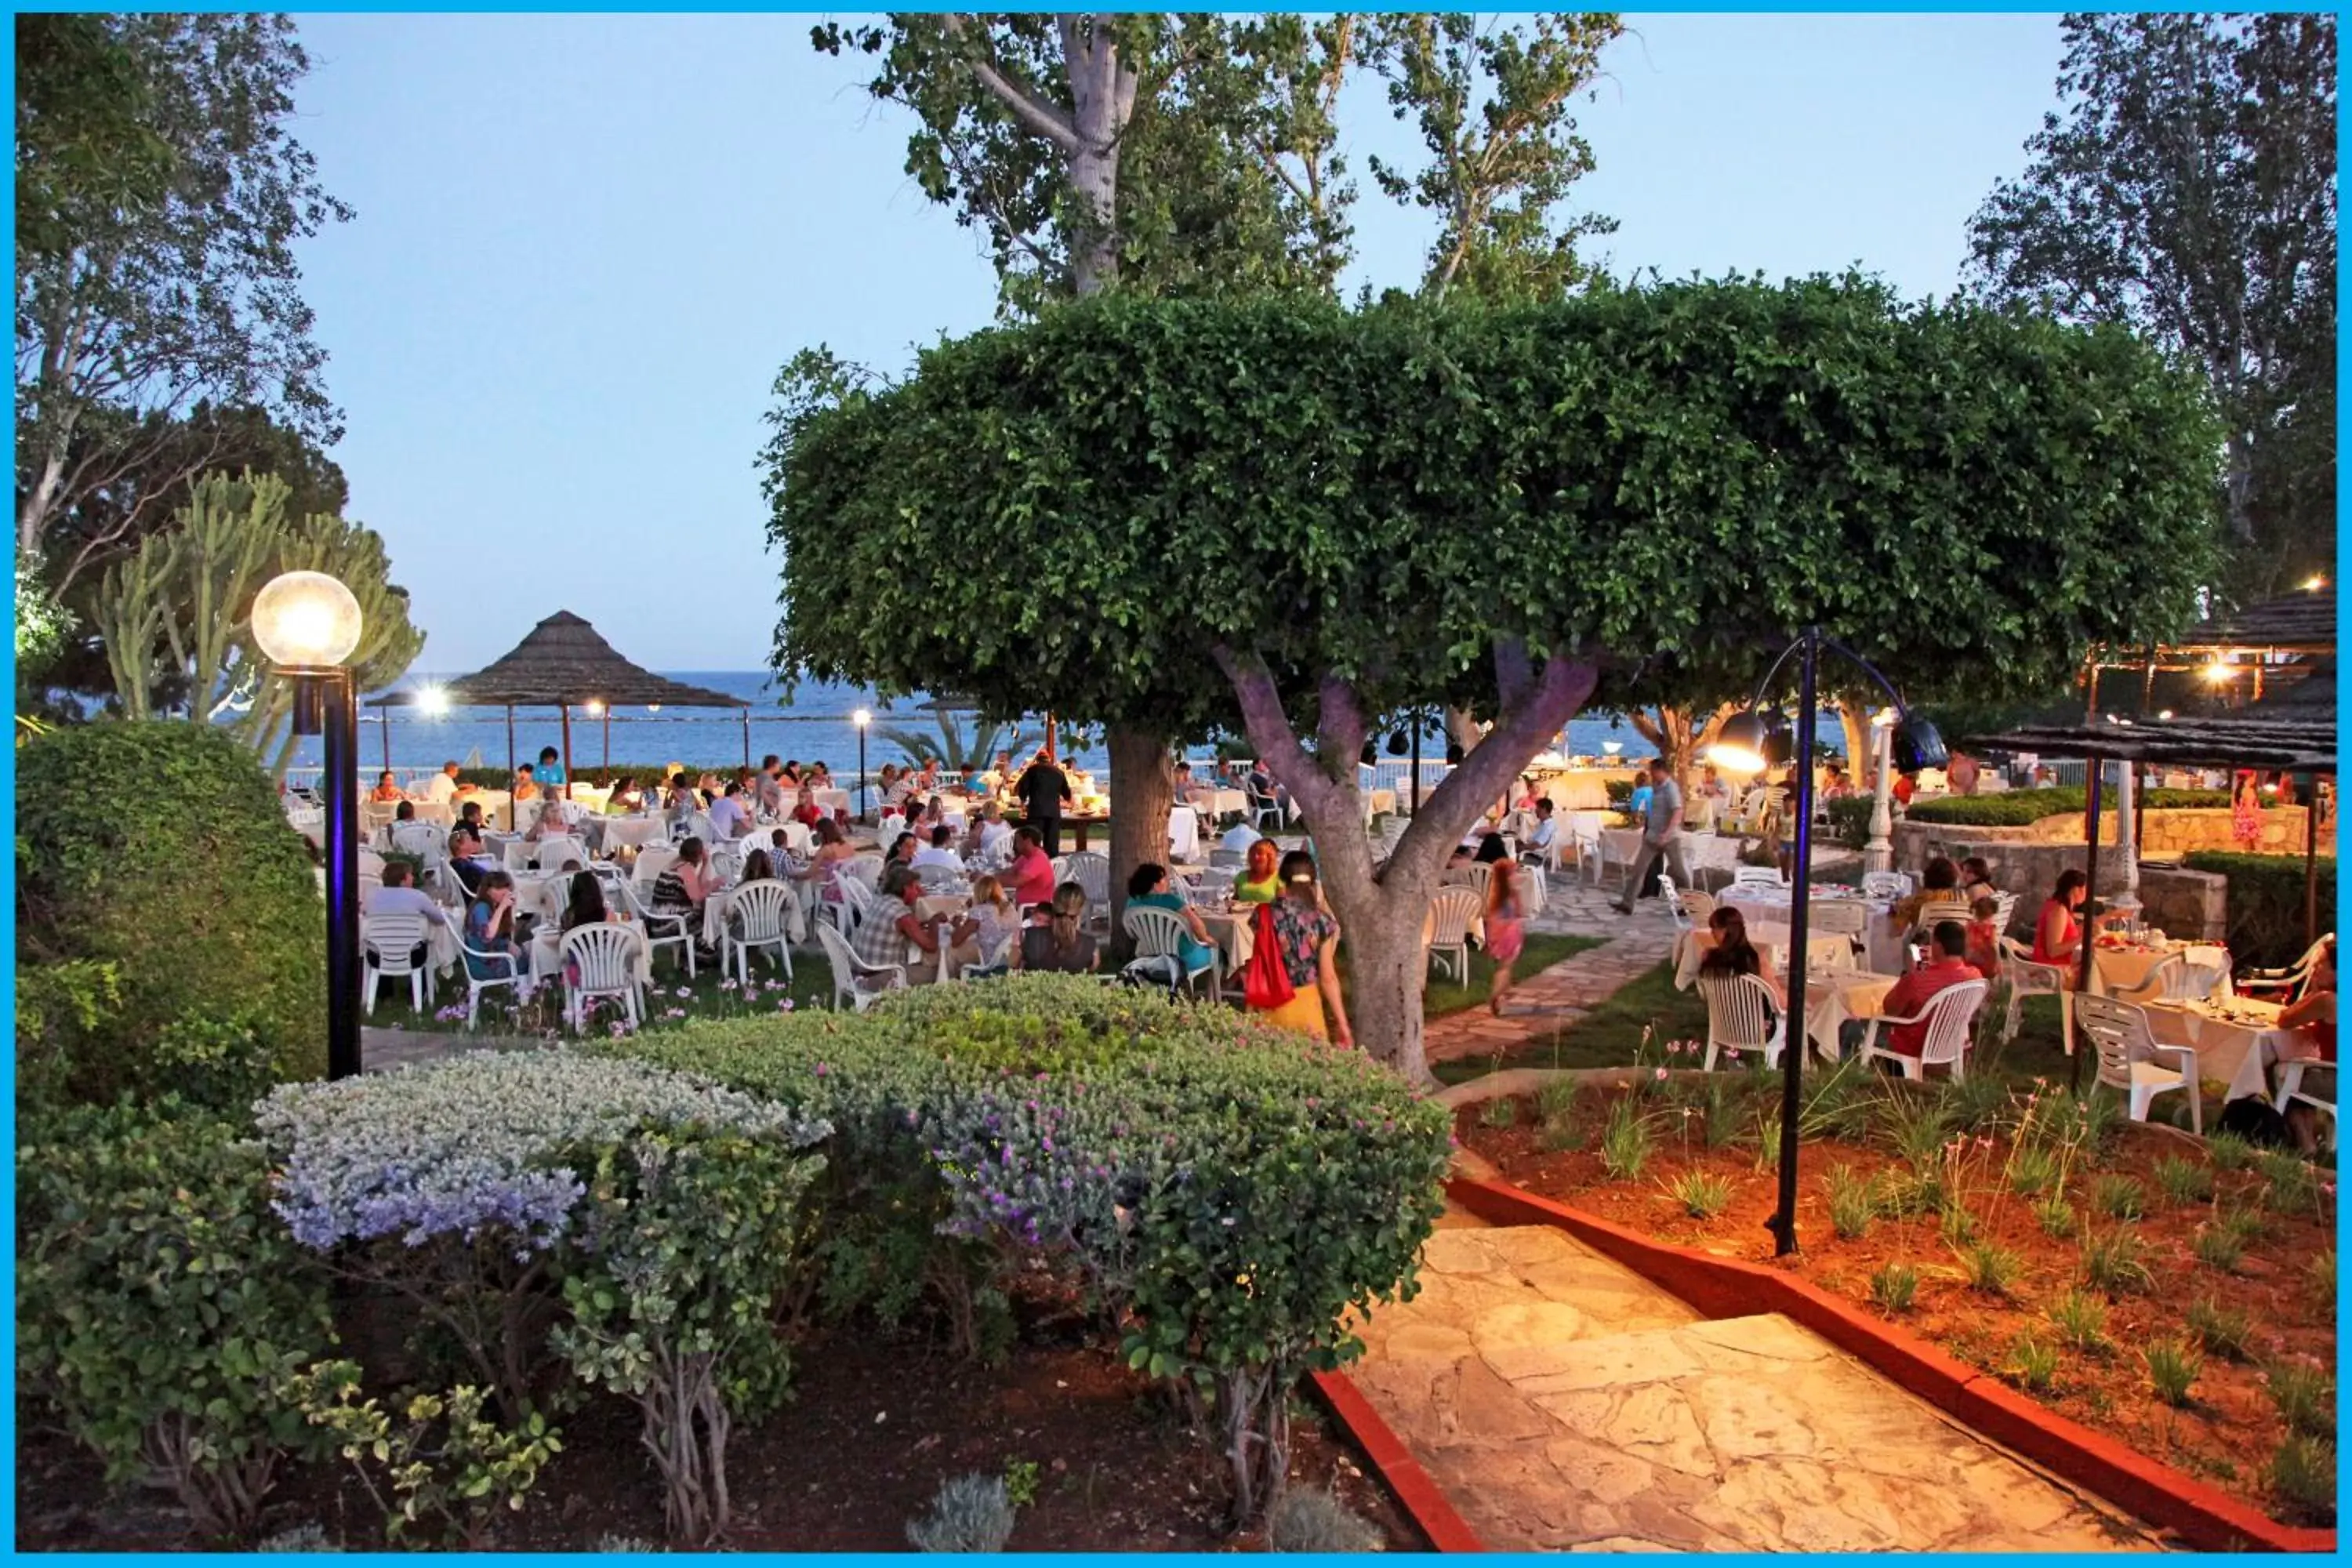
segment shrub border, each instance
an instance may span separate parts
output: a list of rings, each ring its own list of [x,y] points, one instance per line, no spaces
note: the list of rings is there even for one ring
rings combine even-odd
[[[1308,1374],[1313,1388],[1436,1552],[1485,1552],[1488,1548],[1453,1506],[1403,1442],[1344,1373],[1315,1371]]]
[[[1546,1224],[1569,1233],[1667,1289],[1712,1319],[1779,1310],[1992,1439],[2151,1523],[2175,1531],[2199,1551],[2335,1552],[2337,1531],[2282,1525],[2233,1497],[2133,1451],[2017,1394],[1998,1380],[1804,1281],[1771,1268],[1672,1246],[1505,1183],[1454,1176],[1446,1184],[1449,1199],[1481,1218],[1498,1225]]]

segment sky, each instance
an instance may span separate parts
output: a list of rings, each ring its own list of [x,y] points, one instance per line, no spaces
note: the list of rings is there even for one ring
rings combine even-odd
[[[348,431],[332,453],[351,481],[351,514],[382,532],[427,641],[415,673],[446,676],[485,665],[559,607],[582,615],[637,663],[667,670],[756,670],[771,647],[778,576],[755,465],[776,372],[799,350],[821,342],[856,362],[895,372],[919,345],[989,323],[995,281],[979,237],[925,199],[902,171],[908,116],[866,97],[860,60],[815,54],[806,16],[303,16],[313,68],[299,95],[297,133],[356,217],[306,244],[303,284]],[[1798,275],[1859,265],[1911,296],[1950,293],[1965,259],[1965,222],[1995,184],[2022,170],[2022,144],[2052,106],[2060,45],[2056,16],[1632,15],[1579,121],[1598,161],[1573,204],[1620,220],[1597,248],[1614,272]],[[1414,283],[1432,229],[1362,181],[1349,289]],[[1342,141],[1360,176],[1367,152],[1412,159],[1415,142],[1370,83],[1342,104]]]

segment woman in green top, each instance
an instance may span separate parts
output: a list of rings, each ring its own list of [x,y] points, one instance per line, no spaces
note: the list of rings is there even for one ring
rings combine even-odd
[[[1130,875],[1128,906],[1163,910],[1177,913],[1190,934],[1180,942],[1178,957],[1188,974],[1210,964],[1214,953],[1204,922],[1169,885],[1167,869],[1158,864],[1143,863]]]
[[[1280,894],[1281,887],[1277,875],[1278,851],[1273,840],[1262,837],[1253,842],[1247,849],[1244,873],[1235,880],[1233,900],[1238,904],[1273,903]]]

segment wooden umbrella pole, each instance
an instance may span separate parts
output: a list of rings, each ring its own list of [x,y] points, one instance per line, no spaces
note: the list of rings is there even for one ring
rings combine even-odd
[[[751,764],[751,753],[750,708],[746,706],[741,711],[741,725],[743,766],[749,768]]]
[[[382,731],[382,752],[383,771],[390,773],[393,767],[389,740],[389,720],[392,710],[388,707],[378,709],[379,721]]]
[[[603,710],[603,741],[602,765],[605,771],[610,772],[610,736],[611,709],[608,703]]]
[[[509,702],[505,708],[507,736],[509,753],[509,795],[507,826],[509,833],[516,830],[518,819],[511,793],[514,787],[517,765],[513,705]]]
[[[2076,994],[2087,992],[2091,981],[2097,907],[2096,885],[2105,759],[2095,756],[2086,759],[2086,881],[2084,916],[2080,931]],[[2077,1040],[2070,1060],[2070,1088],[2078,1093],[2082,1090],[2084,1050],[2084,1042]],[[2062,1031],[2064,1027],[2063,1014],[2072,1006],[2072,997],[2063,992],[2058,998],[2062,1013]]]
[[[562,753],[562,764],[564,772],[563,798],[567,800],[572,798],[572,767],[568,703],[560,705]]]
[[[1050,710],[1045,716],[1045,752],[1049,761],[1058,761],[1055,715]]]

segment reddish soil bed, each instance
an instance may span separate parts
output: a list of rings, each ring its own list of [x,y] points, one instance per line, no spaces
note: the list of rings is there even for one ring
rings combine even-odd
[[[1264,1550],[1262,1535],[1221,1536],[1222,1472],[1217,1456],[1111,1354],[1076,1344],[1023,1344],[1002,1368],[981,1367],[918,1344],[890,1343],[843,1330],[803,1350],[792,1402],[772,1419],[737,1429],[729,1452],[738,1524],[729,1546],[750,1551],[909,1551],[905,1524],[925,1511],[942,1480],[972,1470],[1002,1475],[1012,1461],[1037,1466],[1037,1499],[1021,1510],[1008,1550],[1045,1552]],[[546,1468],[525,1512],[499,1522],[487,1545],[497,1549],[589,1550],[605,1534],[660,1540],[661,1490],[640,1450],[634,1408],[600,1400],[562,1421],[565,1451]],[[123,1550],[189,1548],[179,1516],[160,1493],[110,1498],[84,1451],[33,1426],[38,1412],[20,1411],[17,1505],[20,1550]],[[1426,1544],[1320,1411],[1294,1421],[1293,1485],[1329,1489],[1386,1533],[1391,1550],[1423,1551]],[[316,1466],[291,1477],[272,1500],[271,1529],[315,1521],[356,1551],[378,1546],[382,1519],[357,1483]]]
[[[2139,1237],[2155,1289],[2105,1298],[2107,1352],[2095,1354],[2063,1347],[2053,1387],[2022,1392],[2071,1418],[2218,1486],[2288,1523],[2322,1523],[2270,1493],[2263,1471],[2287,1430],[2264,1389],[2260,1363],[2303,1361],[2335,1375],[2334,1301],[2314,1290],[2306,1267],[2334,1244],[2333,1197],[2324,1197],[2325,1213],[2283,1213],[2262,1205],[2263,1180],[2254,1170],[2213,1171],[2215,1201],[2174,1205],[2158,1184],[2154,1167],[2168,1154],[2207,1166],[2201,1145],[2160,1131],[2126,1124],[2097,1167],[2069,1179],[2066,1196],[2099,1236],[2122,1226]],[[1912,1309],[1892,1320],[1961,1360],[2017,1384],[2011,1348],[2022,1332],[2058,1345],[2049,1307],[2083,1282],[2079,1237],[2044,1235],[2032,1205],[2001,1184],[2009,1140],[1996,1134],[1990,1148],[1971,1142],[1963,1186],[1980,1237],[2016,1251],[2023,1268],[2006,1296],[1971,1289],[1935,1216],[1879,1219],[1855,1239],[1835,1236],[1823,1182],[1832,1166],[1896,1177],[1909,1167],[1882,1148],[1830,1138],[1800,1147],[1799,1255],[1778,1262],[1819,1287],[1870,1305],[1873,1273],[1890,1261],[1911,1263],[1919,1279]],[[1527,1101],[1510,1128],[1486,1126],[1475,1106],[1457,1117],[1457,1137],[1516,1185],[1667,1242],[1757,1263],[1776,1264],[1764,1223],[1776,1205],[1777,1184],[1751,1143],[1706,1149],[1702,1117],[1660,1102],[1656,1148],[1638,1180],[1611,1179],[1598,1152],[1601,1131],[1621,1089],[1588,1085],[1567,1124],[1585,1131],[1582,1147],[1551,1150]],[[2139,1351],[2167,1335],[2194,1344],[2185,1319],[2191,1302],[2206,1298],[2250,1321],[2249,1363],[2208,1353],[2188,1408],[2173,1408],[2152,1394]],[[2231,1273],[2200,1261],[2192,1251],[2199,1226],[2220,1212],[2259,1211],[2267,1227]],[[1694,1219],[1664,1186],[1689,1171],[1717,1173],[1731,1182],[1730,1205],[1709,1220]],[[2145,1217],[2123,1223],[2094,1211],[2090,1184],[2110,1174],[2137,1178],[2145,1194]]]

